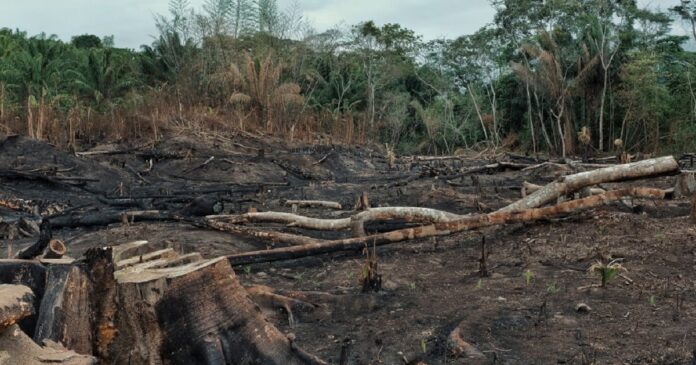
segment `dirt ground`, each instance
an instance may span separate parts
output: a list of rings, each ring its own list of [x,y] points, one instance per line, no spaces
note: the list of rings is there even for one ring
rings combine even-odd
[[[361,252],[350,252],[234,268],[244,285],[265,285],[283,294],[302,292],[320,305],[315,311],[296,313],[291,324],[285,311],[268,312],[269,320],[285,332],[294,334],[298,345],[331,363],[356,364],[551,364],[696,364],[696,226],[688,219],[688,201],[638,201],[631,209],[620,203],[559,219],[494,228],[431,239],[410,241],[376,248],[383,290],[362,294],[360,280],[365,258]],[[557,170],[543,168],[530,171],[485,171],[456,177],[464,170],[494,162],[479,155],[450,160],[421,161],[401,157],[391,165],[380,148],[334,146],[325,142],[303,145],[247,135],[228,137],[178,135],[149,146],[99,145],[91,152],[109,150],[115,153],[78,156],[23,137],[0,137],[0,169],[38,172],[53,177],[81,177],[83,181],[0,176],[0,198],[22,198],[70,210],[68,214],[105,212],[117,209],[179,209],[196,196],[209,195],[225,202],[225,212],[242,213],[252,207],[262,211],[291,211],[282,203],[287,199],[321,199],[341,202],[344,211],[300,208],[298,214],[323,218],[348,215],[360,193],[368,192],[372,206],[424,206],[462,214],[491,211],[518,199],[523,180],[544,185],[559,175]],[[53,233],[66,242],[70,256],[80,257],[88,248],[140,240],[165,243],[186,252],[196,251],[212,257],[268,248],[270,243],[174,222],[136,222],[97,227],[64,228]],[[485,355],[485,359],[453,358],[446,338],[460,324],[466,340]],[[595,261],[619,258],[626,271],[601,288],[598,275],[587,270]],[[37,238],[22,236],[1,241],[0,253],[15,252]],[[350,232],[313,232],[276,225],[276,230],[322,238],[346,237]],[[673,176],[630,183],[635,186],[670,187]],[[30,214],[0,208],[0,215],[5,225]],[[483,239],[486,244],[488,277],[478,274]],[[143,207],[115,207],[113,202],[132,197]]]

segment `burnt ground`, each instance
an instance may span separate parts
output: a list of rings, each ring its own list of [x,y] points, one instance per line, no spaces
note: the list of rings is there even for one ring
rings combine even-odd
[[[462,363],[545,364],[693,364],[696,339],[696,227],[688,219],[689,203],[685,201],[642,202],[631,209],[620,203],[563,218],[387,245],[376,249],[383,288],[379,293],[362,293],[360,279],[364,257],[357,251],[234,268],[244,285],[265,285],[283,293],[303,292],[323,306],[311,313],[297,313],[292,327],[283,311],[269,313],[269,319],[284,332],[294,333],[298,345],[332,363],[359,364],[449,364]],[[315,217],[348,216],[358,196],[366,190],[373,206],[424,206],[462,214],[491,211],[518,199],[523,180],[544,185],[561,172],[550,167],[525,172],[493,169],[457,177],[464,171],[493,162],[480,156],[440,161],[419,161],[400,157],[392,167],[378,148],[336,146],[324,144],[304,145],[246,135],[226,137],[173,135],[153,145],[100,145],[88,151],[112,152],[78,156],[23,137],[0,137],[0,171],[30,172],[20,177],[5,172],[0,179],[0,197],[28,199],[47,214],[99,214],[105,212],[150,209],[175,211],[202,194],[225,202],[225,212],[242,213],[253,207],[261,211],[291,211],[283,204],[286,199],[321,199],[341,202],[345,211],[300,208],[298,213]],[[78,257],[92,247],[142,240],[167,244],[211,257],[267,248],[268,242],[203,229],[179,222],[136,222],[55,230],[54,236],[65,241],[70,256]],[[20,217],[38,218],[33,213],[0,208],[2,242],[0,253],[14,252],[37,239],[7,229]],[[600,279],[587,270],[597,259],[620,258],[627,271],[603,288],[593,287]],[[459,323],[466,340],[486,355],[484,360],[451,357],[447,337]],[[322,238],[344,238],[349,232],[312,232],[275,225],[276,230]],[[488,278],[478,274],[482,236],[488,251]],[[643,186],[670,187],[674,178],[667,177],[630,184]],[[590,311],[575,310],[583,302]]]

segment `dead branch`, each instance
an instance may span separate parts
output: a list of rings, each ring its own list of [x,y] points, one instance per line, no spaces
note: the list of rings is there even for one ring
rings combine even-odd
[[[325,208],[341,210],[342,208],[341,204],[337,202],[326,201],[312,200],[289,200],[284,204],[287,206],[291,206],[296,205],[299,207],[321,207]]]
[[[265,231],[212,220],[208,220],[206,223],[209,228],[229,233],[241,235],[269,241],[275,243],[280,243],[294,245],[300,245],[310,243],[322,243],[327,242],[324,240],[316,239],[304,236],[272,231]]]
[[[465,216],[454,220],[435,223],[430,225],[403,229],[369,236],[328,241],[324,243],[309,243],[304,245],[280,248],[270,250],[249,252],[227,256],[232,265],[239,265],[290,259],[341,251],[353,251],[362,249],[366,243],[378,245],[385,245],[403,241],[429,237],[449,235],[455,233],[490,226],[526,222],[568,214],[603,205],[629,196],[637,198],[662,199],[666,196],[666,192],[660,189],[642,188],[628,188],[613,191],[581,199],[564,202],[557,205],[543,208],[537,208],[514,212],[500,211],[488,214]]]
[[[451,354],[455,357],[465,356],[469,358],[484,359],[485,355],[474,346],[465,340],[464,339],[464,335],[461,327],[465,323],[463,322],[455,328],[450,334],[448,338],[448,343],[451,349]]]
[[[671,156],[641,161],[633,163],[613,166],[591,171],[583,172],[576,174],[563,177],[556,181],[549,184],[520,200],[501,209],[500,212],[510,212],[539,207],[547,203],[555,201],[561,196],[574,192],[586,187],[603,183],[638,179],[673,173],[678,171],[679,167],[677,161]]]

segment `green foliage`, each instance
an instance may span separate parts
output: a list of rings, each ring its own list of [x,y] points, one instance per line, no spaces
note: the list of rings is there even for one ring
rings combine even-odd
[[[617,260],[614,260],[610,262],[605,264],[605,263],[598,261],[589,268],[589,272],[598,273],[601,279],[601,287],[606,287],[607,283],[612,280],[622,272],[627,270],[623,266],[619,264]]]
[[[89,34],[80,35],[72,37],[71,44],[75,47],[79,49],[98,48],[102,48],[102,40],[98,36]]]
[[[298,8],[281,9],[276,0],[205,0],[199,9],[186,0],[170,0],[168,14],[155,16],[158,33],[155,41],[136,52],[114,48],[112,38],[86,34],[74,36],[69,44],[44,34],[31,37],[19,31],[0,29],[0,117],[24,120],[32,108],[49,106],[63,115],[78,105],[105,115],[144,106],[143,95],[155,95],[182,110],[209,110],[214,114],[230,116],[240,126],[266,127],[278,133],[295,131],[330,133],[350,141],[369,139],[392,146],[400,153],[449,154],[461,148],[504,147],[563,154],[576,152],[576,131],[585,126],[591,130],[590,151],[613,145],[614,139],[622,139],[628,151],[681,153],[696,147],[696,70],[696,55],[682,47],[687,37],[670,35],[671,24],[677,20],[690,26],[696,39],[696,14],[694,0],[681,0],[668,14],[643,8],[634,1],[581,0],[491,0],[496,13],[493,22],[472,34],[425,42],[417,33],[396,23],[380,24],[370,21],[317,33],[309,32]]]

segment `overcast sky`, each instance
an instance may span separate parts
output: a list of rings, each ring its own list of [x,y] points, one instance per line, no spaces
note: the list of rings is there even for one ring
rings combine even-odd
[[[74,35],[89,33],[101,36],[114,35],[117,46],[134,48],[151,43],[155,32],[153,14],[166,13],[168,0],[0,0],[0,26],[25,30],[31,35],[42,33],[55,34],[67,41]],[[320,31],[342,22],[353,24],[366,20],[373,20],[380,24],[389,22],[402,24],[429,39],[445,36],[452,37],[472,33],[492,20],[494,13],[487,0],[297,0],[300,6],[315,29]],[[641,0],[641,3],[666,8],[679,2],[679,0]],[[278,0],[282,8],[288,7],[292,0]],[[204,0],[190,0],[193,6],[198,9]],[[683,32],[683,28],[676,31]]]

